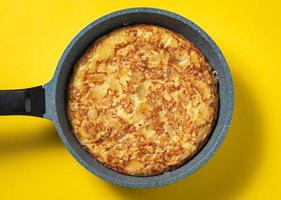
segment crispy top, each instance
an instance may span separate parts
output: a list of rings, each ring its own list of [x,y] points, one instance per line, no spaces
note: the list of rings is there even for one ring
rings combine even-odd
[[[68,87],[68,102],[67,106],[68,116],[75,135],[84,148],[100,162],[111,169],[128,175],[143,176],[156,175],[172,169],[181,165],[192,157],[205,142],[213,127],[217,111],[217,89],[212,70],[202,53],[190,42],[182,36],[169,30],[156,26],[143,24],[120,28],[96,40],[76,64],[73,74]]]

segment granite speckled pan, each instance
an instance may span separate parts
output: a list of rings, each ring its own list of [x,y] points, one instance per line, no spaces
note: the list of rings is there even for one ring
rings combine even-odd
[[[70,152],[86,169],[105,180],[118,185],[135,188],[141,188],[156,187],[172,183],[190,175],[205,164],[209,160],[219,147],[223,140],[229,127],[232,116],[233,108],[233,87],[231,75],[228,66],[222,53],[214,42],[205,32],[192,22],[176,14],[163,10],[151,8],[132,8],[115,12],[105,16],[93,22],[83,29],[70,43],[65,50],[57,66],[54,76],[50,82],[42,86],[19,90],[10,90],[0,91],[0,115],[29,115],[47,118],[55,124],[58,133],[64,144]],[[182,166],[172,171],[155,176],[141,177],[130,176],[118,173],[104,166],[98,162],[88,153],[81,146],[71,131],[66,112],[66,87],[75,62],[85,51],[95,39],[116,28],[126,25],[139,23],[153,24],[167,28],[181,34],[196,45],[204,54],[216,72],[219,86],[219,109],[217,123],[208,141],[201,151],[195,155],[192,159]]]

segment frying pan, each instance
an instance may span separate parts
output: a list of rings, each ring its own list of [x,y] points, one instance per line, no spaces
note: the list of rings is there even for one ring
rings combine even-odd
[[[17,90],[5,90],[0,91],[0,115],[28,115],[46,118],[53,122],[62,141],[73,156],[88,170],[99,177],[112,183],[127,187],[138,188],[156,187],[172,183],[190,175],[206,163],[210,159],[222,142],[229,127],[232,116],[233,108],[233,87],[231,75],[228,66],[224,57],[219,49],[212,39],[200,28],[190,21],[174,13],[163,10],[151,8],[132,8],[114,12],[98,19],[87,26],[69,43],[61,57],[52,80],[45,85],[32,88]],[[181,34],[197,46],[206,57],[212,67],[216,71],[218,80],[219,108],[217,121],[212,133],[204,147],[189,161],[182,166],[169,172],[154,176],[141,177],[125,175],[114,171],[104,166],[96,160],[88,153],[84,150],[71,131],[71,127],[66,114],[66,88],[75,63],[95,39],[117,28],[127,25],[136,24],[152,24],[164,27]]]

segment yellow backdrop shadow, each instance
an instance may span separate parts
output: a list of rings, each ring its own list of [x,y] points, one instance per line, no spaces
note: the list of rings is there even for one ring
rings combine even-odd
[[[263,145],[262,141],[263,127],[263,122],[255,99],[245,82],[235,74],[233,74],[235,90],[235,106],[233,119],[231,127],[222,146],[213,158],[200,170],[191,176],[181,181],[171,185],[159,188],[151,189],[133,189],[123,188],[115,185],[107,184],[121,199],[132,199],[136,200],[140,199],[153,200],[161,198],[163,200],[173,199],[177,200],[190,199],[214,199],[218,200],[223,199],[227,199],[242,191],[249,184],[252,177],[257,170],[262,152]]]
[[[53,125],[49,121],[41,126],[35,127],[37,129],[24,129],[24,128],[20,131],[15,132],[12,128],[4,134],[0,134],[0,156],[6,157],[17,156],[21,155],[24,153],[31,153],[35,151],[39,151],[43,149],[50,148],[59,148],[63,147],[56,131]],[[18,119],[16,118],[11,119],[15,120],[15,124]]]

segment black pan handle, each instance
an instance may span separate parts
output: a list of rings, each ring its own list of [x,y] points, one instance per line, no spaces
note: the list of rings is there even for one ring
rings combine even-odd
[[[43,87],[42,86],[38,86],[38,87],[16,90],[0,90],[0,115],[29,115],[33,116],[44,117],[43,116],[45,112],[45,91]]]

